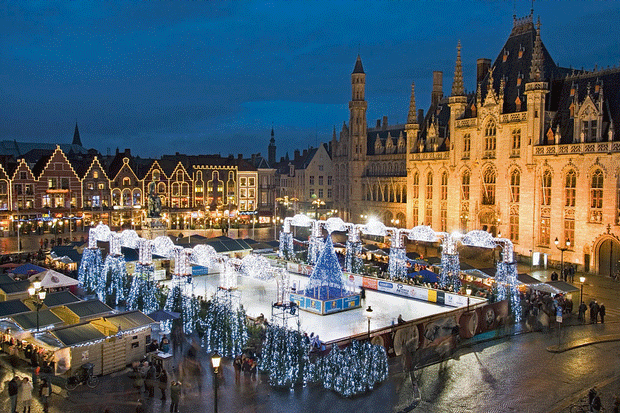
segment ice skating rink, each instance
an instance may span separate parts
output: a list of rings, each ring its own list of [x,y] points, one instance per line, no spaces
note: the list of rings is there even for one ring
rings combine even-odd
[[[371,320],[371,331],[394,324],[400,314],[405,321],[453,310],[454,308],[366,289],[366,299],[361,301],[363,307],[334,314],[321,316],[303,311],[299,311],[301,328],[309,334],[313,332],[319,334],[321,341],[329,341],[352,335],[368,332],[368,321],[365,310],[370,305],[373,310]],[[275,301],[276,293],[276,283],[275,279],[264,281],[240,275],[238,275],[238,288],[241,298],[241,302],[249,316],[258,316],[262,313],[268,321],[271,317],[271,304]],[[193,277],[194,294],[209,299],[215,294],[219,283],[219,274]],[[308,277],[291,273],[290,278],[291,285],[295,285],[298,289],[303,288],[308,281]]]

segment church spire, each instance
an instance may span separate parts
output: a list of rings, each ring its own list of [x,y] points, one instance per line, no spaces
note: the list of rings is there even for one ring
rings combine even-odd
[[[274,135],[274,130],[272,126],[271,132],[271,136],[268,147],[268,163],[272,168],[276,161],[276,147]]]
[[[358,54],[354,68],[353,73],[361,73],[363,74],[364,72],[361,59],[361,56]]]
[[[416,109],[415,92],[415,84],[416,83],[412,82],[410,103],[407,122],[409,124],[417,124],[417,113]]]
[[[77,122],[76,122],[72,144],[75,145],[82,146],[82,145],[78,128],[78,126]]]
[[[542,43],[540,37],[540,18],[538,18],[536,29],[536,35],[534,43],[534,47],[532,57],[531,68],[529,77],[531,82],[538,82],[543,81],[544,77],[543,64],[543,60],[544,58],[542,48]]]
[[[456,62],[453,82],[452,89],[452,96],[464,96],[463,74],[462,70],[461,53],[461,43],[459,39],[457,47],[457,57]]]

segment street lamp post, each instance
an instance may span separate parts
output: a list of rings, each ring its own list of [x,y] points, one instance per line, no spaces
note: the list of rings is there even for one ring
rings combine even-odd
[[[221,356],[220,356],[216,353],[212,355],[211,359],[213,368],[214,378],[214,413],[218,413],[218,384],[219,386],[218,379],[219,369],[221,361]]]
[[[373,311],[370,304],[366,310],[366,315],[368,322],[368,338],[370,341],[370,326],[372,314]]]
[[[36,280],[28,290],[29,295],[32,297],[34,304],[36,308],[36,320],[37,332],[39,332],[39,312],[42,306],[43,306],[43,302],[46,296],[46,292],[41,286],[41,282]]]
[[[580,276],[581,289],[580,290],[580,306],[583,301],[583,286],[585,282],[586,278],[584,276]]]
[[[556,246],[561,252],[561,271],[560,278],[563,279],[564,275],[564,262],[563,257],[564,251],[568,250],[570,246],[570,239],[567,239],[564,247],[560,247],[558,238],[556,236],[556,238],[554,242]]]

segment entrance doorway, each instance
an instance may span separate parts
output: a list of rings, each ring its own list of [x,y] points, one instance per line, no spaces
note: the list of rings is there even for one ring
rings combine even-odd
[[[598,250],[598,272],[602,275],[609,275],[613,274],[620,269],[619,263],[620,259],[620,243],[613,239],[607,239],[601,243]]]

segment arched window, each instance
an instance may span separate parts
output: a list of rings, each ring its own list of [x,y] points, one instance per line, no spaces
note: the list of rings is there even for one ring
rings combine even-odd
[[[462,176],[461,198],[461,200],[465,200],[465,201],[470,199],[470,173],[469,171],[465,171]]]
[[[122,181],[123,186],[130,186],[131,182],[129,177],[124,177]]]
[[[603,189],[603,174],[601,170],[597,168],[592,175],[591,181],[590,196],[591,201],[590,204],[591,208],[590,215],[590,222],[601,222],[602,220]]]
[[[542,191],[541,198],[541,205],[547,206],[551,205],[551,195],[552,175],[549,170],[545,170],[542,177],[541,186]]]
[[[482,192],[482,205],[495,205],[495,196],[496,176],[495,171],[492,167],[488,167],[483,173]]]
[[[413,176],[412,183],[412,196],[414,199],[418,199],[419,197],[419,173],[416,171]]]
[[[448,188],[448,176],[447,172],[444,171],[441,176],[441,192],[440,199],[443,200],[447,200]]]
[[[516,169],[512,171],[510,178],[510,184],[511,202],[514,203],[518,203],[520,200],[520,173],[518,169]]]
[[[99,175],[98,171],[93,171],[93,177],[94,179],[98,179]]]
[[[576,172],[573,170],[569,170],[565,176],[565,206],[570,207],[575,207],[576,189]]]
[[[159,181],[160,179],[160,171],[156,170],[154,170],[152,176],[153,176],[153,180],[155,181]]]
[[[512,149],[515,150],[520,148],[521,142],[521,129],[514,129],[512,132]]]

